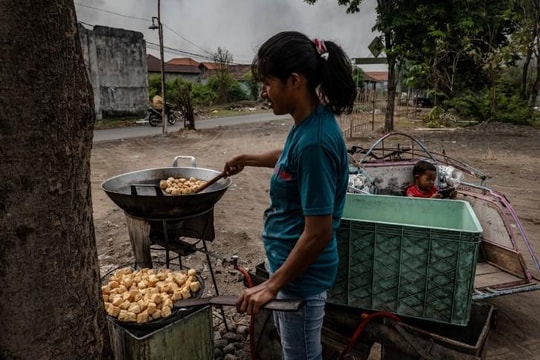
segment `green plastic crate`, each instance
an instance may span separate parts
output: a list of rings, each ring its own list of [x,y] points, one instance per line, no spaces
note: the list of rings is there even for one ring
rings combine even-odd
[[[340,228],[337,232],[338,247],[340,262],[336,283],[328,293],[328,302],[378,311],[390,311],[400,315],[458,325],[467,325],[470,315],[476,264],[482,229],[477,218],[468,202],[457,200],[427,199],[378,195],[348,194]]]

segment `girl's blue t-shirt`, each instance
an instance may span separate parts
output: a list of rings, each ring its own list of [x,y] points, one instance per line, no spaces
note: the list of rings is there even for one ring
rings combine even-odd
[[[271,204],[264,214],[264,228],[262,236],[271,271],[275,272],[284,262],[304,230],[305,216],[333,215],[333,236],[327,247],[305,272],[281,290],[287,294],[303,296],[311,296],[325,291],[333,285],[337,273],[338,257],[335,233],[339,226],[344,205],[348,182],[348,155],[342,132],[332,112],[320,104],[315,111],[297,125],[293,126],[288,135],[281,155],[275,166],[270,183],[270,194]]]

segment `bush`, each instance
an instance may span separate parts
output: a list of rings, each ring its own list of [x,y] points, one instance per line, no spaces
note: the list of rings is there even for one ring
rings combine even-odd
[[[496,121],[522,125],[531,124],[534,118],[533,109],[529,107],[527,103],[519,98],[516,94],[508,96],[502,93],[498,93],[496,98],[497,104],[497,108],[494,114],[492,110],[492,98],[489,90],[479,94],[469,94],[446,101],[444,105],[448,108],[452,108],[461,118],[482,122],[487,121]]]

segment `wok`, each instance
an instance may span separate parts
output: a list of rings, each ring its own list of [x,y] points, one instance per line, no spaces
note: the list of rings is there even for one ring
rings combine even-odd
[[[208,181],[219,175],[219,171],[196,167],[195,158],[190,156],[176,156],[173,161],[172,167],[157,168],[135,171],[115,176],[103,182],[101,187],[116,205],[130,215],[141,218],[158,220],[191,217],[209,211],[223,195],[232,182],[230,178],[219,180],[201,192],[183,195],[166,195],[159,186],[159,182],[170,177],[179,177],[188,178],[193,177],[200,180]],[[191,159],[191,167],[177,167],[179,158]]]

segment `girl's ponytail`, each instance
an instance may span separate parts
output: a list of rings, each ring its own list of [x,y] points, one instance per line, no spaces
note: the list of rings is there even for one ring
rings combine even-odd
[[[314,42],[321,59],[322,64],[321,72],[320,92],[326,102],[328,107],[336,114],[348,113],[352,112],[355,99],[356,99],[357,90],[356,85],[353,79],[352,65],[349,59],[339,45],[330,41],[325,41],[323,44],[326,49],[326,53],[320,51],[321,47],[317,46],[317,42],[321,43],[319,39]]]

